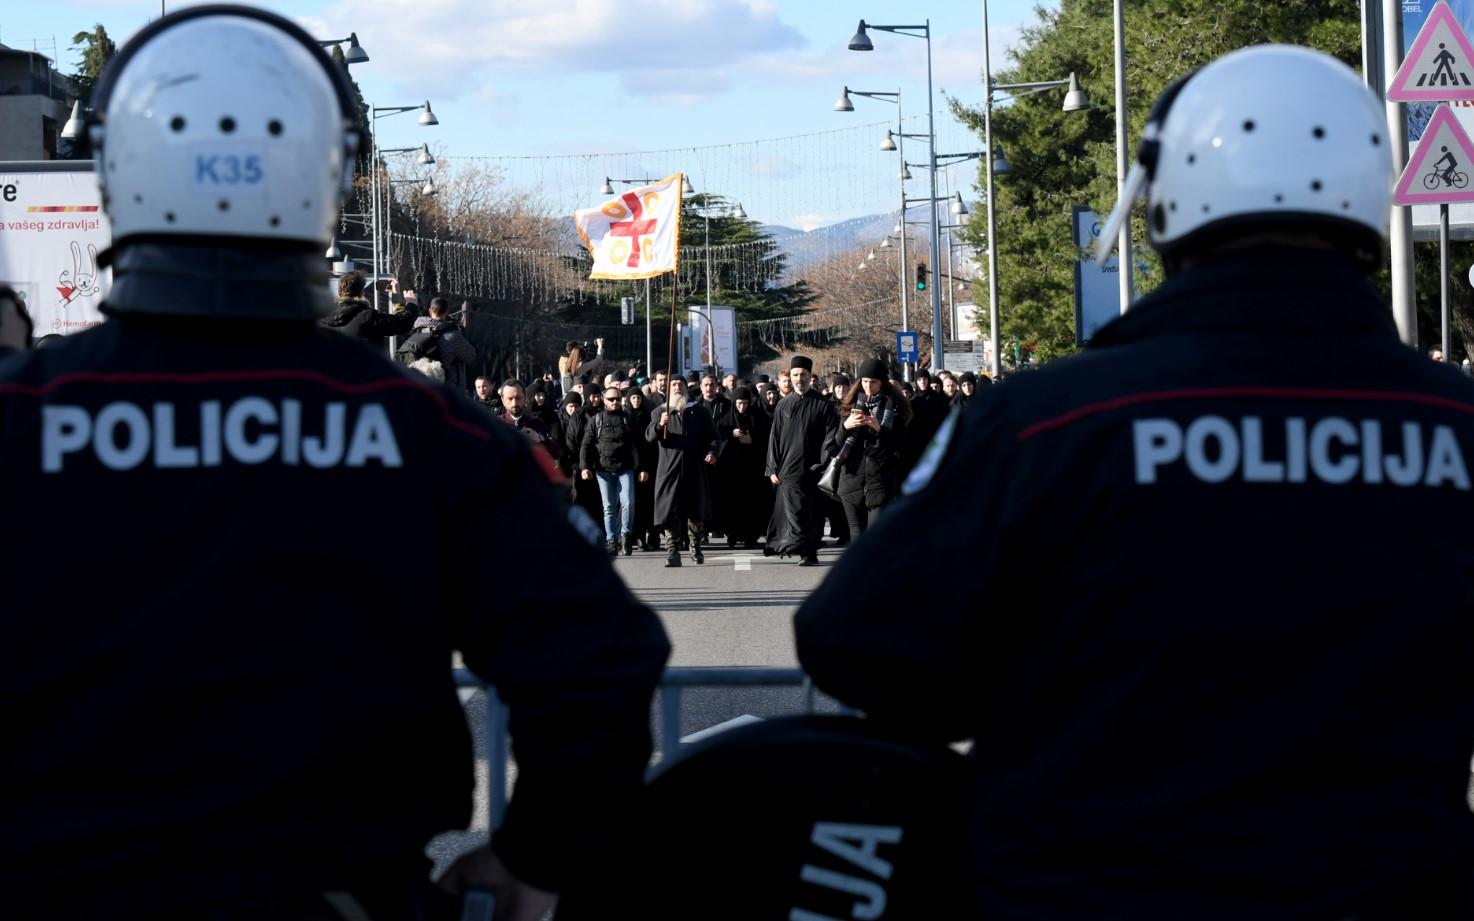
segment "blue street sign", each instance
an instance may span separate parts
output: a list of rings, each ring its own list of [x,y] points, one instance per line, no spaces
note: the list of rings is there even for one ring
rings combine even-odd
[[[899,331],[897,335],[897,360],[902,363],[916,363],[919,358],[919,335],[913,331]]]

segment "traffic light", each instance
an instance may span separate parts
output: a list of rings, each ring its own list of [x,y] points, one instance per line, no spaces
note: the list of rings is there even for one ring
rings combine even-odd
[[[924,292],[927,288],[927,266],[923,263],[918,263],[916,270],[916,290]]]

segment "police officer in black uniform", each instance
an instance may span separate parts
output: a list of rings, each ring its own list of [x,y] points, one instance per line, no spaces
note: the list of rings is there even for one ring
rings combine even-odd
[[[356,110],[344,76],[302,29],[272,14],[237,7],[195,7],[156,20],[116,55],[97,87],[93,141],[114,237],[108,323],[0,366],[0,502],[10,534],[0,558],[0,707],[6,753],[0,760],[0,916],[7,918],[429,918],[435,906],[423,847],[435,833],[468,825],[473,783],[472,747],[451,675],[453,650],[507,702],[519,774],[515,798],[489,847],[461,858],[442,887],[493,887],[499,919],[540,919],[555,894],[587,879],[628,820],[620,810],[639,786],[649,757],[648,703],[669,649],[656,617],[632,598],[592,539],[598,527],[561,500],[525,438],[469,401],[314,323],[328,305],[322,259],[356,148]],[[543,550],[544,580],[506,572],[484,542],[503,534]]]
[[[820,687],[871,715],[936,738],[975,740],[974,875],[978,918],[1311,921],[1473,918],[1474,819],[1465,800],[1474,730],[1474,384],[1400,343],[1386,306],[1366,278],[1382,255],[1392,177],[1383,109],[1349,68],[1308,49],[1266,45],[1230,53],[1163,94],[1146,128],[1133,177],[1145,179],[1150,235],[1170,277],[1096,336],[1084,353],[983,392],[949,419],[907,483],[908,495],[851,549],[795,618],[799,657]],[[924,530],[947,532],[945,546],[913,539]]]

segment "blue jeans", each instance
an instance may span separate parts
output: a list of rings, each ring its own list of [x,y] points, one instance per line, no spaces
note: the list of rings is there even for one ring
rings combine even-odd
[[[633,470],[612,471],[598,470],[596,475],[603,506],[606,541],[613,541],[624,535],[628,535],[633,531],[634,510],[635,474]],[[616,509],[620,527],[616,531]]]

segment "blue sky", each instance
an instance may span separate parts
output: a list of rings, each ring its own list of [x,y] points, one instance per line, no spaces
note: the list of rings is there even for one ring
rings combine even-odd
[[[509,186],[535,191],[551,212],[592,203],[604,175],[636,177],[686,170],[697,187],[741,201],[751,217],[767,222],[809,227],[894,207],[898,194],[896,157],[876,149],[895,107],[856,98],[854,114],[832,112],[839,89],[903,90],[909,131],[923,132],[926,95],[925,42],[874,31],[874,53],[850,52],[844,47],[860,18],[879,23],[912,23],[931,17],[939,149],[974,149],[981,143],[946,115],[942,90],[974,103],[981,97],[981,4],[945,0],[909,3],[823,0],[297,0],[263,3],[327,39],[356,32],[372,61],[352,68],[367,100],[385,106],[430,99],[442,125],[419,129],[410,115],[380,120],[382,146],[406,146],[427,141],[445,156],[445,169],[479,156],[503,170]],[[68,37],[100,21],[119,42],[160,13],[158,3],[107,0],[55,0],[45,3],[11,3],[0,19],[0,41],[17,48],[56,41],[63,70],[76,66]],[[1021,27],[1034,21],[1032,0],[994,0],[990,7],[994,68],[1000,68]],[[944,173],[943,185],[972,199],[977,167],[972,164]],[[907,194],[925,195],[919,171]],[[912,146],[905,159],[916,162],[923,154]]]

